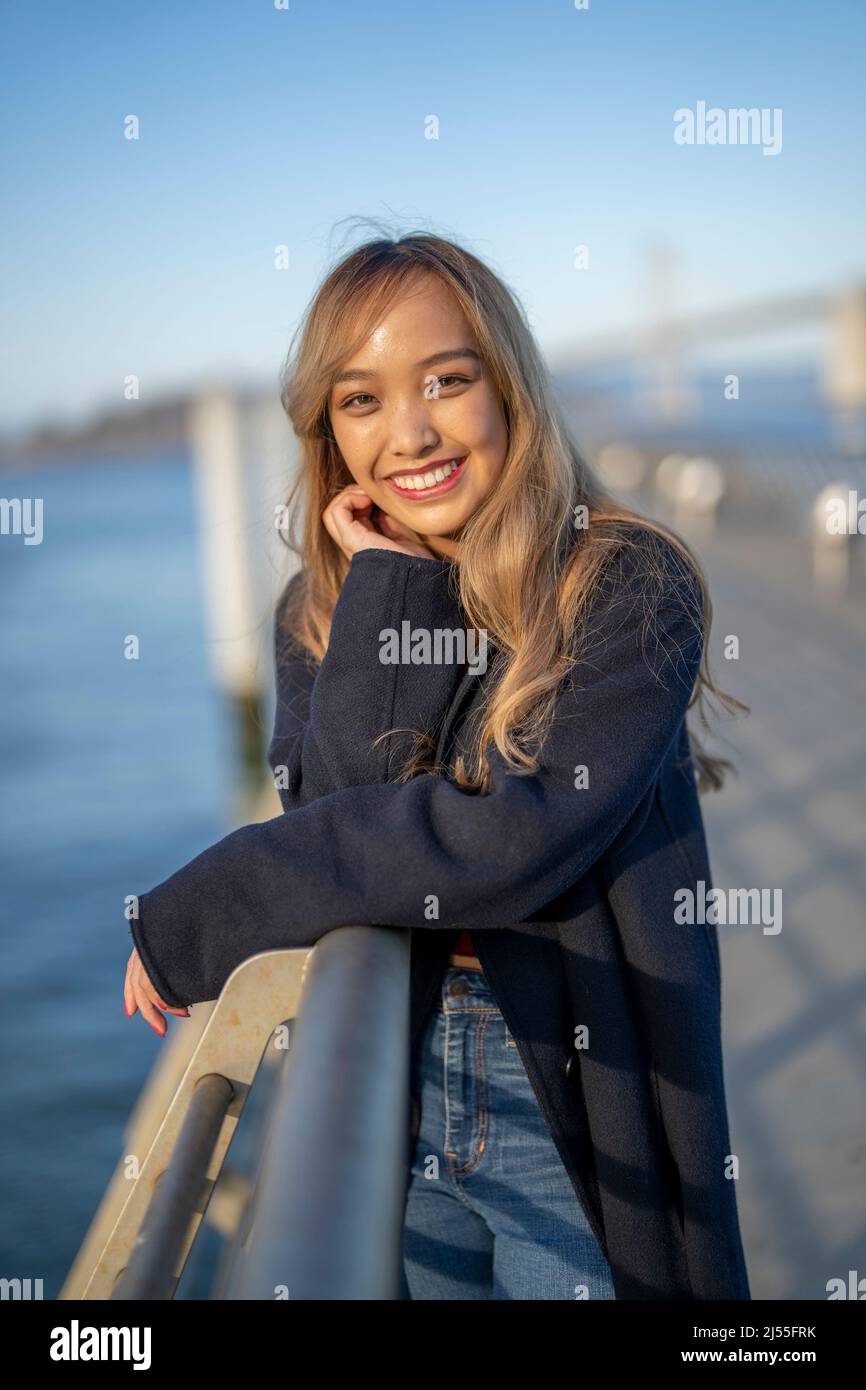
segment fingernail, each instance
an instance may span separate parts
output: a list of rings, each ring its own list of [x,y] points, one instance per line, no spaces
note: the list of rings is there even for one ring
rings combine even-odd
[[[153,1029],[161,1038],[164,1036],[165,1030],[159,1030],[155,1025],[151,1024],[150,1025]]]
[[[125,1003],[124,1004],[124,1011],[127,1018],[129,1018],[129,1011]]]

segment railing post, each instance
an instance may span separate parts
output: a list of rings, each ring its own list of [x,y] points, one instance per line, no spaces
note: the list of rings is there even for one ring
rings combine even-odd
[[[185,1236],[195,1212],[206,1206],[208,1196],[206,1175],[225,1115],[234,1094],[230,1081],[218,1074],[208,1072],[195,1084],[184,1121],[167,1169],[159,1180],[132,1251],[129,1263],[113,1294],[115,1300],[157,1300],[172,1297],[177,1282],[174,1271],[184,1246]]]

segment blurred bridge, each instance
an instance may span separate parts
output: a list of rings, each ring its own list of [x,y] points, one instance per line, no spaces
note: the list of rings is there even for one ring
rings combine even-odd
[[[650,358],[657,365],[658,403],[662,416],[676,416],[683,398],[682,379],[689,374],[684,352],[724,340],[762,336],[811,324],[824,328],[826,345],[823,363],[823,389],[828,404],[841,411],[866,410],[866,286],[856,284],[835,292],[822,291],[766,297],[679,316],[670,311],[673,292],[670,270],[663,262],[654,278],[651,311],[645,324],[592,337],[562,356],[557,363],[557,376],[564,378],[585,369]]]

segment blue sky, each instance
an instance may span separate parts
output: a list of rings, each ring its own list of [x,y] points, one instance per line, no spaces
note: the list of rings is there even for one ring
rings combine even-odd
[[[681,311],[790,291],[837,288],[866,276],[864,196],[866,2],[862,0],[727,0],[592,0],[584,13],[570,0],[440,0],[435,6],[399,0],[291,0],[287,12],[267,1],[73,5],[19,2],[4,6],[2,164],[7,200],[1,230],[7,346],[0,390],[0,429],[75,418],[122,403],[122,378],[136,372],[145,400],[220,372],[270,382],[275,376],[299,317],[339,243],[339,222],[350,216],[385,218],[398,233],[419,226],[457,237],[497,268],[522,299],[541,344],[554,362],[570,344],[642,321],[649,290],[647,246],[661,240],[678,255],[675,298]],[[677,146],[672,112],[698,103],[783,109],[781,154],[766,157],[758,146]],[[123,119],[133,112],[142,122],[139,141],[123,139]],[[573,247],[588,244],[589,270],[573,269]],[[274,269],[274,246],[289,246],[289,270]],[[425,117],[438,116],[439,140],[424,139]]]

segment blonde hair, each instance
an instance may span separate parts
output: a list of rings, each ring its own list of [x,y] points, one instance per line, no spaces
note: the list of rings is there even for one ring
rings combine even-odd
[[[709,732],[708,703],[712,697],[730,712],[749,708],[716,687],[706,654],[713,611],[703,570],[685,542],[671,530],[611,498],[570,439],[555,402],[551,381],[520,305],[502,281],[480,259],[451,240],[424,231],[399,237],[371,240],[350,252],[329,272],[312,299],[302,322],[297,353],[289,352],[283,371],[281,399],[299,442],[299,472],[288,499],[291,520],[286,541],[301,559],[303,575],[297,598],[284,615],[285,630],[319,662],[326,652],[332,615],[350,562],[322,525],[322,513],[333,497],[353,480],[334,440],[327,408],[334,374],[360,348],[393,301],[425,276],[434,276],[451,292],[469,322],[486,369],[501,401],[509,439],[501,478],[461,531],[459,561],[452,564],[454,587],[471,627],[486,630],[496,651],[496,680],[488,682],[469,756],[456,759],[452,777],[462,789],[482,794],[490,788],[488,752],[493,744],[513,772],[533,774],[562,681],[580,657],[574,638],[589,639],[581,624],[613,556],[638,544],[646,583],[646,628],[651,627],[655,600],[671,596],[663,540],[673,544],[678,568],[697,579],[703,611],[693,615],[706,634],[699,671],[688,707],[697,704],[701,725]],[[699,792],[720,788],[731,762],[707,753],[689,730]],[[422,771],[443,772],[433,761],[434,737],[430,730],[416,730],[413,752],[401,772],[401,781]],[[585,506],[589,525],[575,526],[576,508]]]

